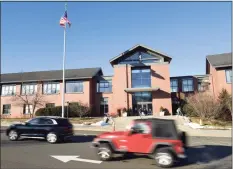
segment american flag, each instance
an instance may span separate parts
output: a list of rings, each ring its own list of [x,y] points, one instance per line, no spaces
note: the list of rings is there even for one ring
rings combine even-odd
[[[66,24],[67,22],[70,28],[71,24],[71,23],[68,19],[67,15],[67,11],[65,11],[64,16],[61,17],[60,22],[60,26],[65,27],[66,27]]]

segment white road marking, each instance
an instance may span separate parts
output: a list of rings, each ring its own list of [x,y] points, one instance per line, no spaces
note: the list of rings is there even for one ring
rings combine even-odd
[[[85,162],[98,164],[102,163],[102,161],[94,160],[87,159],[77,158],[80,156],[56,156],[52,155],[50,156],[65,163],[69,162],[70,161],[76,161]]]

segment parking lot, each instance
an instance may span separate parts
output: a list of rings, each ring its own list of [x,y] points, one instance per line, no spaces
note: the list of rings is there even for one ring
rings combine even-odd
[[[1,132],[1,169],[13,169],[27,168],[44,169],[55,168],[57,169],[64,168],[126,168],[130,169],[141,168],[139,169],[146,168],[148,169],[153,168],[160,168],[155,165],[153,160],[143,156],[131,156],[123,159],[122,156],[117,156],[112,162],[103,162],[99,161],[95,153],[94,149],[90,148],[90,143],[98,132],[78,131],[72,139],[72,142],[60,144],[49,144],[44,140],[25,139],[14,142],[9,141],[5,134]],[[187,150],[188,160],[175,167],[176,168],[188,168],[186,169],[195,168],[219,168],[223,169],[231,168],[232,162],[232,153],[231,138],[191,137],[189,137],[189,149]],[[66,157],[71,156],[73,157]]]

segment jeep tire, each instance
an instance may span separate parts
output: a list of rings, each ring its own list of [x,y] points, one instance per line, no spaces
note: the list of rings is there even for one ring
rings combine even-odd
[[[110,161],[112,158],[113,153],[112,149],[108,143],[101,143],[97,148],[97,154],[100,159],[100,160],[105,161]]]
[[[174,162],[174,156],[172,152],[169,148],[160,148],[156,150],[154,154],[154,158],[157,166],[164,168],[168,168],[173,166]]]

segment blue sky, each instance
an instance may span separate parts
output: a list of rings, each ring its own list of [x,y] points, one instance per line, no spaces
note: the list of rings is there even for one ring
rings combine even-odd
[[[103,71],[105,75],[113,75],[113,70],[108,60],[114,57],[137,44],[143,44],[157,50],[167,54],[173,58],[170,67],[170,75],[174,76],[200,74],[205,74],[205,55],[231,52],[231,2],[68,2],[68,18],[72,23],[72,27],[67,30],[67,51],[66,68],[102,67]],[[1,52],[1,72],[4,73],[62,69],[63,41],[63,30],[59,25],[59,20],[64,12],[64,2],[2,2],[1,11],[1,15],[2,19],[1,24],[2,45]]]

